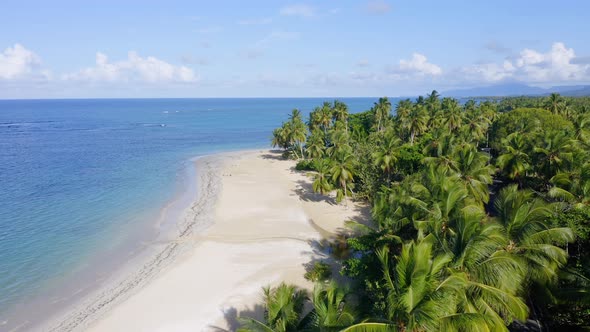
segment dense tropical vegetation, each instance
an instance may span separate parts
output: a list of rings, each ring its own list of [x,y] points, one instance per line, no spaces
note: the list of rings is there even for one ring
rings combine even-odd
[[[342,102],[326,103],[310,112],[307,124],[299,111],[294,110],[288,121],[274,131],[272,145],[284,149],[286,156],[299,159],[298,168],[314,171],[313,191],[326,195],[334,193],[338,202],[354,198],[368,201],[372,206],[373,225],[356,225],[356,235],[347,239],[349,255],[343,259],[341,272],[350,282],[351,291],[333,282],[319,282],[312,295],[288,285],[265,290],[266,321],[244,320],[243,331],[484,331],[574,329],[590,324],[590,98],[565,98],[555,94],[545,97],[525,97],[460,102],[451,98],[442,98],[434,91],[414,101],[405,99],[394,105],[386,98],[380,98],[369,111],[350,115]],[[314,309],[304,310],[308,302]]]

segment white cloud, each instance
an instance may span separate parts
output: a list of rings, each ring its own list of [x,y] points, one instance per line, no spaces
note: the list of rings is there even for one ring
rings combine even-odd
[[[409,74],[412,74],[420,76],[429,75],[436,76],[442,74],[442,69],[438,66],[434,64],[428,62],[427,57],[419,53],[413,53],[411,60],[400,60],[398,69],[394,68],[394,72]]]
[[[294,4],[296,5],[287,6],[280,9],[280,14],[286,16],[291,16],[310,17],[315,16],[315,9],[312,7],[308,5],[302,4]]]
[[[577,58],[573,49],[565,47],[564,43],[557,42],[552,45],[550,50],[545,53],[530,49],[525,49],[520,52],[519,55],[511,59],[506,59],[502,64],[490,63],[469,66],[461,69],[460,72],[465,74],[469,80],[493,82],[509,79],[521,81],[529,83],[559,83],[589,81],[590,77],[588,73],[590,69],[590,64],[581,61]]]
[[[102,82],[126,82],[133,81],[150,83],[171,82],[194,82],[198,80],[197,75],[190,68],[183,66],[175,66],[151,56],[143,58],[135,52],[129,52],[126,60],[115,62],[109,62],[108,56],[100,52],[96,54],[96,66],[86,68],[71,74],[67,74],[63,76],[63,80]]]
[[[570,63],[575,57],[574,49],[566,48],[564,44],[559,42],[553,44],[550,51],[543,54],[532,50],[526,49],[521,52],[520,58],[515,61],[515,66],[527,75],[530,80],[542,82],[545,81],[561,81],[576,80],[584,78],[585,74],[582,66]]]
[[[501,65],[494,63],[487,63],[469,66],[465,67],[460,71],[461,79],[468,81],[474,81],[483,80],[487,82],[496,82],[501,81],[510,77],[515,69],[510,61],[503,61],[505,62]]]
[[[392,9],[391,8],[390,4],[385,1],[381,0],[377,0],[375,1],[369,1],[366,5],[366,9],[369,13],[374,14],[384,14],[390,11]]]
[[[17,43],[13,47],[9,47],[0,53],[0,79],[4,79],[8,80],[25,78],[35,74],[37,74],[41,61],[39,57],[33,52],[29,50]],[[48,72],[41,72],[41,76],[48,76]]]

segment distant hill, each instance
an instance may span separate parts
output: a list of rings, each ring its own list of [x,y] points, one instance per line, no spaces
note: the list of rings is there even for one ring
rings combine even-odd
[[[564,86],[559,86],[548,88],[535,87],[520,83],[510,83],[506,84],[500,84],[491,86],[452,90],[442,92],[442,96],[459,97],[475,97],[510,96],[517,96],[528,95],[532,96],[539,95],[546,95],[555,92],[565,96],[590,96],[590,86],[586,85]]]
[[[590,96],[590,86],[572,86],[570,90],[556,91],[559,93],[565,96]]]

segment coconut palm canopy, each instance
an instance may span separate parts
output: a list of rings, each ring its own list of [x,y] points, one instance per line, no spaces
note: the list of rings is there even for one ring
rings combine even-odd
[[[326,286],[318,285],[312,296],[304,299],[296,288],[289,289],[290,308],[299,308],[302,300],[312,302],[314,309],[306,315],[302,312],[287,315],[292,322],[278,326],[274,312],[276,305],[267,301],[267,321],[243,325],[250,330],[279,331],[296,330],[341,331],[507,331],[509,326],[525,323],[528,319],[545,328],[584,326],[590,323],[590,206],[590,98],[569,98],[554,94],[544,97],[523,97],[460,102],[452,98],[442,98],[434,91],[425,97],[401,100],[395,106],[386,98],[381,98],[366,112],[351,114],[342,102],[325,103],[310,114],[307,128],[301,128],[301,113],[293,113],[288,122],[273,132],[273,144],[284,148],[287,156],[295,156],[308,165],[314,179],[313,190],[326,196],[335,190],[337,200],[362,199],[372,204],[373,227],[356,226],[358,233],[347,241],[349,257],[341,262],[341,271],[352,288],[348,291],[333,282]],[[273,292],[284,292],[286,286],[280,286]]]

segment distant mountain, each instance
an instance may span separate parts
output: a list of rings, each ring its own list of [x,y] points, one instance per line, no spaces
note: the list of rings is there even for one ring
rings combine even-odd
[[[556,89],[555,91],[565,96],[590,96],[590,86],[567,86],[568,89],[564,89],[558,90],[557,87],[552,88],[552,89]],[[566,87],[558,87],[560,88],[564,88]]]
[[[458,97],[483,97],[500,96],[545,95],[556,92],[566,96],[590,96],[590,86],[581,85],[571,86],[559,86],[548,88],[535,87],[520,83],[509,83],[490,86],[445,91],[441,93],[443,96]]]

